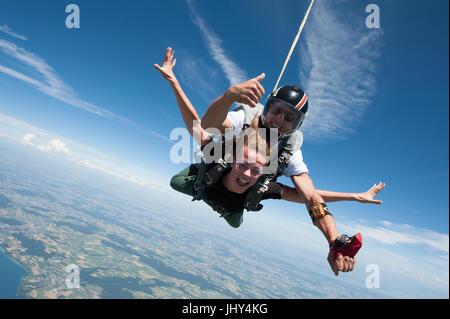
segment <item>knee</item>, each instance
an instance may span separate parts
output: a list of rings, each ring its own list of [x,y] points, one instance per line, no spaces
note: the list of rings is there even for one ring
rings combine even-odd
[[[232,216],[231,218],[225,218],[227,222],[231,227],[235,228],[239,228],[240,226],[243,222],[243,217],[242,215],[238,216],[240,215],[236,216]]]
[[[239,228],[242,223],[229,223],[230,226],[234,228]]]
[[[171,188],[178,192],[180,192],[188,195],[191,196],[193,195],[193,184],[194,180],[192,179],[186,178],[185,176],[181,176],[178,174],[171,178],[170,184]]]
[[[171,188],[175,190],[176,191],[184,193],[183,184],[183,178],[181,178],[177,175],[176,175],[172,177],[170,183]]]
[[[177,175],[176,175],[172,177],[170,181],[170,184],[171,188],[177,191],[178,191]]]

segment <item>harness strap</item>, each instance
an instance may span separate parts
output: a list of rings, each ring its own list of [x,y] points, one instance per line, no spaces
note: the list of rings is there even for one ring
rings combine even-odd
[[[276,177],[278,177],[286,166],[289,160],[292,155],[290,152],[285,150],[286,151],[282,151],[278,158],[278,164],[277,171],[273,174],[266,174],[261,176],[256,184],[249,190],[245,200],[244,206],[247,211],[260,211],[264,206],[260,203],[265,193],[268,189],[268,185],[270,181]]]
[[[268,189],[268,184],[270,179],[264,176],[262,182],[257,182],[249,191],[247,195],[245,200],[244,207],[248,211],[257,211],[261,210],[264,206],[259,202],[261,201],[264,194]]]
[[[203,199],[205,188],[216,184],[229,169],[231,166],[222,159],[219,159],[213,166],[208,169],[209,165],[202,161],[200,165],[195,184],[194,185],[194,196],[192,200],[193,201],[199,200]]]
[[[220,214],[220,217],[225,217],[233,214],[227,211],[222,207],[209,200],[205,198],[203,198],[203,201],[211,207],[212,209]]]

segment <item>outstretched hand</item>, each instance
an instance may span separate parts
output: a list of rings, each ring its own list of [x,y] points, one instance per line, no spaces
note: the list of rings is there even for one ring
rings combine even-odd
[[[357,195],[356,200],[361,203],[365,203],[382,204],[382,200],[375,200],[374,197],[384,188],[386,184],[381,182],[377,184],[375,184],[367,191],[365,193],[361,193]]]
[[[173,59],[173,58],[175,51],[172,50],[172,48],[168,47],[165,54],[164,60],[162,66],[157,65],[159,64],[154,64],[154,66],[162,75],[165,79],[169,81],[173,81],[176,79],[174,73],[173,74],[173,69],[176,63],[176,59]]]
[[[265,78],[264,72],[258,76],[254,78],[240,84],[235,85],[229,88],[226,93],[231,98],[233,102],[236,102],[246,104],[254,108],[265,93],[263,86],[259,83]]]

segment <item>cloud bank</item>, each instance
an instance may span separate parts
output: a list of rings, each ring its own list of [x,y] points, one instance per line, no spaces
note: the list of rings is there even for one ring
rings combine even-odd
[[[309,113],[302,129],[308,139],[343,138],[354,132],[353,128],[361,119],[365,109],[370,105],[372,97],[376,90],[376,81],[377,61],[380,55],[382,29],[366,29],[363,18],[353,21],[350,15],[339,15],[334,4],[329,1],[322,0],[315,2],[301,38],[299,47],[300,57],[300,81],[309,97]]]
[[[119,161],[97,150],[77,142],[57,135],[0,113],[0,138],[6,138],[14,142],[20,143],[39,151],[45,152],[75,165],[91,169],[104,174],[141,186],[168,192],[170,188],[163,182],[158,182],[153,174],[144,169],[125,163]]]
[[[348,226],[343,225],[343,228],[354,231],[357,230],[364,233],[365,237],[369,238],[383,244],[395,246],[406,245],[425,247],[433,252],[446,254],[448,260],[449,248],[449,235],[440,233],[427,229],[418,228],[414,226],[406,224],[397,224],[387,221],[382,221],[377,225],[369,227],[361,224],[352,225],[350,229]]]
[[[2,65],[0,65],[0,71],[6,74],[29,84],[36,89],[44,93],[65,103],[108,119],[115,119],[134,126],[134,123],[107,110],[77,98],[73,89],[63,81],[61,79],[56,73],[51,66],[46,63],[44,59],[8,41],[0,39],[0,48],[3,52],[5,54],[18,60],[33,70],[41,74],[44,80],[42,81],[37,80],[17,71]]]
[[[141,131],[143,133],[152,135],[167,142],[172,142],[167,137],[153,130],[141,128],[138,124],[124,117],[118,115],[106,109],[79,98],[74,90],[60,78],[53,68],[42,58],[4,39],[0,39],[0,49],[4,54],[13,58],[19,61],[24,65],[28,67],[30,72],[38,72],[42,77],[42,79],[36,79],[8,67],[0,64],[0,72],[22,81],[30,85],[43,93],[60,101],[83,110],[107,119],[116,120]],[[7,26],[0,26],[1,31],[7,31],[11,32]],[[21,39],[26,40],[25,37],[15,36]]]

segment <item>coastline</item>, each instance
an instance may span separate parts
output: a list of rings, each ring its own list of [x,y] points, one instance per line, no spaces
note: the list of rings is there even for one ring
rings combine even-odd
[[[18,266],[23,274],[20,276],[19,281],[17,287],[16,285],[15,295],[10,297],[5,297],[8,299],[26,299],[27,297],[22,291],[22,281],[25,276],[28,275],[29,271],[19,262],[10,256],[9,256],[7,252],[4,248],[0,246],[0,259],[2,255],[3,256],[17,266]],[[0,278],[2,278],[2,274],[0,274]],[[6,277],[10,274],[5,274]]]

